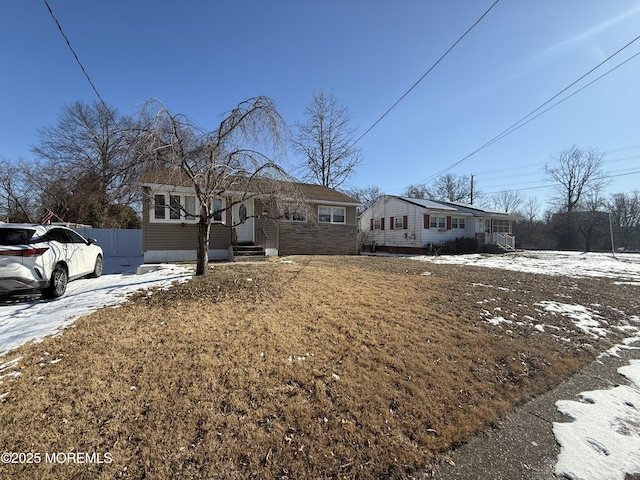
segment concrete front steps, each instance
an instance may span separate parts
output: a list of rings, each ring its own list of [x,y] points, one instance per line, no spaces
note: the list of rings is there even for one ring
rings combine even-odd
[[[233,249],[234,261],[262,261],[266,260],[266,253],[264,247],[260,246],[257,246],[252,243],[238,243]]]

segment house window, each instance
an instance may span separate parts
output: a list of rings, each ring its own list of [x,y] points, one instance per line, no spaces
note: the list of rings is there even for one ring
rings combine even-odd
[[[301,208],[297,206],[293,205],[285,205],[283,215],[284,213],[284,219],[288,221],[295,222],[306,222],[306,215],[305,211]]]
[[[430,219],[430,228],[446,229],[446,217],[439,217],[431,216]]]
[[[452,218],[451,221],[451,228],[454,229],[465,229],[465,219],[463,218]]]
[[[329,207],[319,207],[318,212],[319,217],[318,221],[321,222],[331,222],[331,208]]]
[[[376,230],[380,230],[381,228],[381,221],[380,219],[376,219],[375,221],[374,219],[374,229]]]
[[[182,204],[181,203],[181,195],[169,195],[169,218],[173,220],[179,220],[181,217]]]
[[[224,215],[223,207],[224,209],[224,204],[223,199],[217,198],[212,201],[212,211],[215,212],[212,217],[212,222],[218,222],[223,223],[224,219]]]
[[[167,194],[155,194],[153,197],[153,206],[150,213],[150,221],[179,222],[194,222],[199,214],[199,205],[197,201],[196,196],[177,193],[169,193]],[[224,218],[223,212],[219,211],[213,218],[212,221],[222,222]],[[224,204],[221,199],[214,200],[214,208],[221,210]]]
[[[394,217],[394,229],[403,229],[403,217]]]
[[[495,233],[510,233],[510,220],[502,219],[493,219],[492,222],[492,232]]]
[[[318,221],[321,223],[338,223],[342,224],[346,223],[346,209],[343,207],[332,207],[320,206],[318,210]]]
[[[184,196],[184,218],[187,220],[196,220],[196,200],[195,196],[186,195],[188,196]]]
[[[332,222],[335,223],[345,223],[346,217],[346,209],[342,207],[333,207],[332,210]]]
[[[166,202],[164,194],[158,194],[154,196],[154,219],[165,219],[165,210]]]

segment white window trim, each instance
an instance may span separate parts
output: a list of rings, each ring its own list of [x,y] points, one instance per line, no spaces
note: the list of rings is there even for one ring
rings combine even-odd
[[[404,228],[404,217],[402,216],[397,216],[395,217],[394,218],[394,224],[393,226],[394,230],[403,230]]]
[[[155,191],[151,196],[149,212],[149,219],[150,223],[158,223],[179,224],[183,223],[194,224],[198,223],[198,216],[200,212],[200,204],[196,195],[189,192],[190,193],[175,191]],[[171,213],[170,202],[171,196],[179,196],[181,207],[185,208],[185,197],[194,197],[195,203],[195,218],[186,218],[185,211],[181,208],[179,220],[170,218]],[[157,195],[163,195],[165,199],[165,204],[164,208],[165,216],[164,218],[155,218],[155,199]],[[221,212],[222,220],[211,220],[211,223],[218,224],[226,224],[226,209]],[[222,203],[223,209],[226,205],[226,200],[222,198]]]
[[[345,225],[347,220],[346,213],[346,207],[339,206],[323,205],[318,205],[318,223],[329,224],[334,224]],[[330,221],[326,221],[320,220],[320,208],[326,208],[330,209]],[[342,210],[343,214],[342,215],[344,219],[343,221],[334,221],[334,210],[338,209]]]
[[[441,230],[446,229],[446,217],[442,217],[434,215],[430,217],[430,228],[433,229],[437,229]]]

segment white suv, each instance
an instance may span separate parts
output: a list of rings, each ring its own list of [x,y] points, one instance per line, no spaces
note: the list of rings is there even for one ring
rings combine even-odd
[[[39,289],[45,298],[60,297],[65,293],[68,281],[87,276],[98,277],[102,274],[103,264],[103,252],[93,239],[88,240],[69,228],[53,225],[22,224],[0,223],[0,294],[14,293],[22,290]]]

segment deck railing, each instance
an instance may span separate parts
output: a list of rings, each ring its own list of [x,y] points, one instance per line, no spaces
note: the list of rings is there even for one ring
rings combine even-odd
[[[511,251],[515,250],[515,236],[511,235],[507,233],[496,233],[496,244],[506,249]]]
[[[497,245],[509,251],[515,251],[515,236],[508,233],[485,233],[485,243],[490,244]]]

